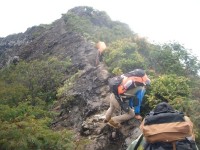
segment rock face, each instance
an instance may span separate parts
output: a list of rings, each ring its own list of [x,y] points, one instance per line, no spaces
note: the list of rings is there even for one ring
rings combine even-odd
[[[93,58],[89,59],[85,60],[84,56],[86,56],[82,53],[87,53],[90,58],[95,52],[96,54],[96,50],[91,42],[85,40],[80,34],[73,32],[68,32],[65,26],[65,23],[63,19],[61,19],[54,22],[49,29],[46,27],[31,27],[33,28],[27,30],[23,35],[19,34],[15,35],[11,35],[7,37],[0,40],[0,62],[1,66],[4,66],[8,61],[10,57],[19,56],[21,60],[22,59],[25,60],[42,59],[45,57],[52,56],[56,56],[62,59],[68,57],[72,59],[73,63],[84,63],[85,61],[89,61]],[[95,59],[94,55],[93,57]],[[92,64],[92,62],[89,63]]]
[[[79,33],[71,31],[64,18],[62,18],[57,20],[50,25],[46,25],[29,28],[25,33],[21,33],[14,35],[10,35],[5,38],[0,38],[0,68],[2,68],[12,60],[16,63],[21,60],[25,60],[27,61],[37,59],[43,59],[50,56],[57,57],[62,60],[66,58],[70,58],[73,64],[69,71],[70,71],[68,78],[72,75],[78,72],[78,76],[72,88],[65,92],[66,97],[62,97],[60,101],[71,98],[71,101],[66,103],[58,103],[54,110],[60,113],[59,114],[52,124],[52,128],[56,130],[64,128],[71,129],[76,133],[77,141],[82,138],[90,140],[87,144],[84,144],[84,150],[121,150],[126,149],[130,142],[136,138],[141,132],[138,127],[140,123],[136,120],[133,119],[124,123],[122,129],[114,129],[104,123],[105,113],[109,106],[109,101],[110,91],[107,82],[110,75],[103,61],[97,67],[96,63],[97,53],[94,42],[87,40]],[[89,15],[96,13],[100,16],[100,12],[87,7],[79,7],[81,8],[76,8],[69,11],[77,14],[81,16],[88,15],[88,11],[84,11],[89,9]],[[98,26],[111,26],[107,21],[111,18],[107,17],[102,21],[93,18],[91,21]],[[116,115],[121,112],[117,112]]]
[[[89,139],[90,143],[86,145],[84,149],[89,150],[103,150],[107,149],[112,150],[122,150],[127,148],[127,147],[132,141],[134,139],[141,134],[141,132],[138,127],[139,127],[140,122],[134,119],[128,121],[122,124],[122,128],[118,129],[115,129],[102,122],[105,118],[105,114],[109,106],[109,100],[110,94],[109,88],[107,82],[110,76],[108,72],[104,63],[100,63],[97,67],[93,66],[83,69],[80,75],[75,84],[71,90],[67,92],[69,97],[75,97],[71,103],[66,105],[64,104],[59,108],[60,114],[55,120],[55,121],[52,125],[54,129],[58,129],[62,127],[71,128],[79,135],[79,138],[83,137]],[[122,112],[116,112],[115,116],[118,115]]]

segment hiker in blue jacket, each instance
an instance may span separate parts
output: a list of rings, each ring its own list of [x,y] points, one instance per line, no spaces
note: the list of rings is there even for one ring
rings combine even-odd
[[[136,118],[140,120],[143,118],[140,116],[140,110],[143,98],[145,94],[146,90],[147,89],[143,88],[138,91],[137,92],[135,95],[135,97],[137,100],[135,101],[137,101],[135,105],[134,101],[134,97],[130,98],[129,102],[129,106],[132,108],[134,108]]]
[[[121,127],[121,123],[128,120],[132,118],[135,118],[142,121],[142,117],[140,115],[140,109],[142,102],[142,100],[146,91],[146,86],[150,84],[150,80],[143,69],[136,69],[132,71],[127,73],[120,76],[114,77],[109,80],[109,85],[112,92],[111,96],[110,97],[110,106],[106,112],[104,122],[115,128],[119,128]],[[115,110],[122,110],[123,114],[121,112],[121,115],[112,116]]]

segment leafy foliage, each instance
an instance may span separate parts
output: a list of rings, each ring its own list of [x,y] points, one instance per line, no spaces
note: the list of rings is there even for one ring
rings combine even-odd
[[[64,61],[60,61],[55,58],[49,58],[48,60],[38,61],[35,60],[30,62],[21,62],[16,65],[12,65],[5,68],[0,71],[0,122],[1,126],[0,128],[1,132],[0,135],[0,149],[6,149],[15,150],[20,149],[24,150],[29,149],[51,149],[70,150],[74,148],[73,139],[73,133],[69,131],[65,130],[59,131],[54,131],[50,128],[50,124],[52,121],[53,114],[48,110],[48,106],[56,99],[56,89],[60,86],[62,82],[65,77],[65,73],[66,69],[71,65],[69,60]]]
[[[1,87],[0,93],[1,101],[0,99],[0,104],[5,104],[14,105],[18,103],[19,102],[23,101],[23,100],[28,93],[28,89],[20,83],[16,82],[10,83],[9,84],[4,81],[5,80],[0,80],[0,89]]]
[[[178,76],[173,74],[169,74],[167,75],[163,75],[156,78],[152,80],[151,88],[150,92],[148,96],[149,103],[152,108],[158,104],[159,102],[164,101],[155,96],[158,94],[162,95],[165,99],[169,101],[169,103],[177,109],[179,109],[184,105],[182,105],[184,100],[190,96],[190,90],[188,84],[188,79],[182,76]]]
[[[129,39],[124,39],[122,40],[113,42],[109,47],[105,55],[105,63],[109,66],[109,70],[112,72],[115,72],[116,68],[122,72],[127,72],[137,68],[145,68],[146,66],[144,59],[139,53],[138,51],[137,44],[130,41],[132,40]]]
[[[50,129],[49,128],[49,127],[51,120],[48,116],[50,116],[51,115],[47,112],[38,107],[33,107],[29,105],[26,103],[22,103],[18,105],[20,106],[14,107],[10,107],[7,105],[0,105],[0,119],[1,117],[0,124],[1,122],[0,131],[1,129],[0,138],[0,149],[16,150],[20,149],[24,150],[29,149],[45,149],[58,150],[56,149],[70,150],[74,147],[73,143],[73,139],[72,132],[67,131],[65,130],[56,132]]]
[[[195,129],[197,138],[197,142],[200,139],[199,134],[199,118],[194,116],[198,115],[198,111],[200,107],[200,105],[193,105],[200,102],[199,99],[199,84],[200,79],[198,74],[200,69],[199,62],[197,57],[191,55],[191,53],[181,45],[177,43],[171,43],[160,45],[151,44],[147,42],[144,38],[140,38],[136,35],[134,38],[122,39],[115,41],[110,44],[105,54],[105,58],[104,60],[108,67],[110,72],[116,75],[119,75],[137,68],[142,68],[146,70],[151,79],[152,83],[150,88],[148,88],[145,97],[143,101],[143,107],[142,114],[145,114],[154,108],[159,102],[163,101],[163,99],[159,99],[154,95],[159,94],[169,101],[169,102],[174,108],[184,112],[188,114],[191,118],[195,125]]]
[[[11,66],[2,70],[0,73],[1,74],[0,83],[1,88],[4,89],[0,93],[1,100],[0,103],[9,102],[10,105],[17,105],[20,101],[25,99],[32,102],[30,103],[33,105],[37,105],[37,103],[41,104],[40,101],[44,101],[46,103],[52,102],[56,97],[56,90],[58,86],[60,86],[62,80],[64,79],[65,75],[65,71],[70,64],[69,60],[63,61],[59,61],[55,58],[50,58],[46,61],[39,61],[35,60],[28,63],[26,62],[21,62],[16,66]],[[9,92],[10,94],[7,93]]]
[[[86,38],[90,40],[92,40],[96,42],[100,40],[109,43],[113,41],[118,40],[123,38],[127,38],[132,36],[132,32],[129,27],[125,24],[120,22],[113,22],[106,13],[107,12],[102,12],[92,9],[94,8],[88,7],[84,7],[86,8],[79,8],[77,12],[74,10],[69,11],[67,14],[63,14],[62,17],[66,23],[66,25],[71,31],[80,33]]]
[[[66,94],[68,90],[72,87],[73,87],[74,82],[76,79],[77,77],[78,79],[79,72],[76,73],[70,77],[70,78],[65,81],[64,80],[64,84],[61,88],[60,86],[57,91],[59,91],[57,93],[57,97],[61,97],[64,96],[65,92]]]
[[[167,73],[168,75],[168,73],[172,74],[175,73],[180,75],[184,73],[184,69],[182,64],[180,62],[178,57],[171,52],[172,51],[168,49],[160,50],[162,49],[155,51],[151,52],[151,62],[153,67],[156,71],[157,72],[164,74]]]
[[[174,74],[188,76],[196,76],[198,73],[199,68],[200,70],[200,65],[198,61],[197,57],[191,55],[191,53],[189,53],[187,49],[184,48],[184,47],[177,43],[171,43],[167,44],[161,45],[161,48],[157,47],[157,49],[152,50],[150,54],[150,63],[149,65],[157,72],[164,74],[170,74],[168,73]]]
[[[200,107],[200,102],[196,100],[190,100],[189,106],[188,104],[187,106],[187,110],[186,110],[188,114],[192,120],[195,127],[195,135],[197,144],[200,146],[200,109],[199,105]]]
[[[67,28],[67,32],[75,32],[84,36],[85,38],[94,42],[100,41],[104,41],[108,47],[105,52],[104,61],[108,67],[110,72],[117,75],[130,71],[137,68],[142,68],[146,70],[151,80],[151,85],[148,89],[144,99],[146,112],[154,108],[155,105],[162,101],[154,95],[159,94],[169,101],[172,106],[177,109],[183,111],[189,115],[195,125],[196,141],[200,141],[200,117],[200,100],[199,96],[200,86],[200,80],[199,76],[200,64],[197,58],[191,54],[188,50],[178,43],[166,43],[161,45],[149,43],[146,38],[140,37],[132,32],[127,25],[117,21],[113,22],[105,12],[101,12],[89,7],[84,8],[71,10],[67,14],[63,14],[62,18],[65,22]],[[0,149],[73,149],[74,145],[72,141],[73,137],[72,132],[64,130],[60,131],[54,131],[50,129],[50,125],[52,114],[48,111],[49,105],[57,98],[70,102],[75,98],[65,95],[67,90],[73,85],[74,79],[78,77],[78,73],[66,79],[66,70],[71,64],[70,60],[60,61],[55,57],[40,61],[36,60],[28,62],[22,61],[16,65],[11,65],[0,70],[0,130]],[[41,26],[37,33],[32,27],[32,39],[36,38],[46,29],[50,29],[51,26]],[[83,140],[76,144],[78,149],[83,149],[83,145],[88,141]],[[31,49],[26,49],[23,55],[30,53]]]

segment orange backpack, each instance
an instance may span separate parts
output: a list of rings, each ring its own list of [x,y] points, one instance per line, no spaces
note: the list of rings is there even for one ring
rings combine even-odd
[[[149,79],[145,73],[143,76],[131,76],[129,77],[125,76],[122,81],[120,85],[118,87],[118,94],[122,94],[126,92],[126,90],[129,90],[123,85],[126,85],[127,81],[128,83],[130,80],[133,85],[129,87],[145,86],[149,80]]]
[[[140,69],[136,69],[132,71],[127,73],[120,76],[118,76],[111,78],[108,80],[110,89],[115,95],[119,95],[124,93],[125,91],[138,86],[145,86],[145,85],[150,83],[150,79],[147,76],[144,70]],[[131,82],[131,86],[128,87],[130,88],[125,88],[124,85],[129,82],[130,80]]]

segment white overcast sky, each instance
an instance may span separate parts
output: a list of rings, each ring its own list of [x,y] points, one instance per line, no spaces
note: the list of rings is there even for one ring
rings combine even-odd
[[[27,28],[31,27],[35,25],[45,24],[49,24],[61,17],[61,14],[67,13],[68,10],[74,7],[79,6],[90,6],[98,10],[102,11],[106,11],[113,21],[120,21],[129,25],[132,30],[137,33],[148,38],[149,40],[161,43],[163,42],[176,41],[184,45],[188,49],[192,49],[194,54],[200,56],[200,44],[199,40],[200,32],[200,0],[0,0],[0,37],[4,37],[8,35],[21,32],[25,32]]]

